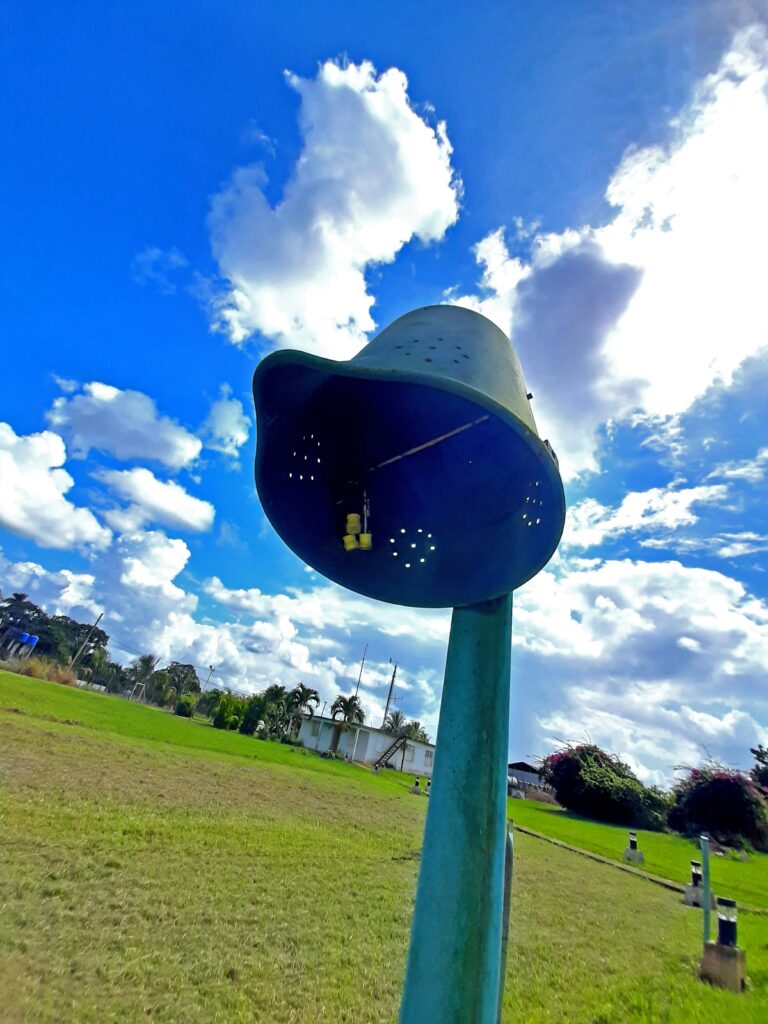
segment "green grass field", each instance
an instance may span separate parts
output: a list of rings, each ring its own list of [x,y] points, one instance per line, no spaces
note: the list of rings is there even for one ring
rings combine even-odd
[[[112,698],[0,673],[0,1021],[29,1024],[127,1022],[221,1022],[393,1024],[397,1015],[426,800],[409,795],[406,778],[322,760],[311,754],[231,734]],[[768,919],[744,913],[739,937],[747,950],[750,988],[742,997],[711,989],[694,978],[700,947],[700,914],[684,908],[674,893],[518,833],[504,1021],[531,1024],[624,1024],[629,1021],[665,1024],[737,1024],[768,1019]]]
[[[623,863],[623,852],[627,845],[628,831],[624,826],[607,825],[579,817],[555,806],[532,801],[510,800],[508,804],[510,817],[518,824],[577,847]],[[752,853],[744,862],[735,855],[714,856],[710,858],[712,887],[716,894],[733,898],[744,905],[768,909],[768,854]],[[684,884],[690,881],[690,859],[700,859],[699,844],[676,835],[637,830],[638,846],[645,854],[645,863],[639,870]]]

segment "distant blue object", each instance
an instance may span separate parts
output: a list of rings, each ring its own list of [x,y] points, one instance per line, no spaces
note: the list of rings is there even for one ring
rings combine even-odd
[[[355,358],[341,363],[296,351],[276,351],[261,362],[254,375],[254,397],[257,414],[256,486],[266,514],[286,544],[319,573],[361,594],[406,606],[445,607],[466,605],[506,594],[530,579],[549,561],[557,546],[564,526],[565,500],[556,458],[548,444],[539,438],[516,353],[504,333],[481,314],[457,306],[429,306],[407,314],[382,331]],[[345,516],[360,511],[363,491],[370,501],[371,550],[344,551]]]
[[[27,641],[30,647],[36,646],[40,638],[36,635],[31,635]]]
[[[22,632],[19,637],[19,639],[20,643],[25,644],[29,641],[29,634],[25,632]]]

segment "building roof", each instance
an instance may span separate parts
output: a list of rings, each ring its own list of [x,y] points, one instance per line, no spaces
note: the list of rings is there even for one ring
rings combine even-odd
[[[508,769],[511,770],[523,771],[539,775],[540,773],[539,769],[523,761],[508,763]]]

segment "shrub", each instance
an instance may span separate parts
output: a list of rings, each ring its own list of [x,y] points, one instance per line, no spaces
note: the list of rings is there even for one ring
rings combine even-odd
[[[73,686],[77,686],[77,678],[75,674],[72,670],[63,667],[59,665],[54,665],[49,678],[53,681],[62,685]]]
[[[50,663],[42,658],[33,656],[20,663],[21,667],[18,669],[21,673],[36,679],[50,679],[51,667]]]
[[[673,804],[669,814],[669,826],[685,834],[695,835],[704,831],[710,833],[716,841],[724,845],[740,846],[745,840],[758,849],[768,850],[768,805],[761,789],[755,780],[749,776],[711,762],[699,768],[688,769],[686,774],[672,789]]]
[[[263,731],[264,724],[262,719],[265,712],[266,703],[262,695],[257,695],[248,699],[246,709],[242,720],[239,727],[239,731],[246,735],[254,735],[255,732]],[[261,731],[258,726],[262,726]]]
[[[215,728],[229,730],[238,729],[245,712],[245,701],[229,693],[223,693],[219,699],[217,708],[212,721]]]
[[[51,681],[66,685],[77,686],[77,678],[71,670],[45,658],[37,656],[31,656],[26,659],[13,658],[4,663],[3,667],[12,672],[33,678]]]
[[[545,758],[541,766],[542,777],[554,790],[557,801],[564,807],[582,815],[602,821],[661,831],[665,826],[669,803],[668,797],[656,787],[645,787],[626,764],[614,755],[608,754],[593,744],[584,744],[579,746],[570,746]]]
[[[194,715],[197,702],[197,698],[196,694],[191,693],[187,693],[179,697],[175,705],[175,714],[179,716],[191,719]]]
[[[287,734],[283,734],[280,738],[280,742],[294,747],[304,747],[304,741],[298,738]]]

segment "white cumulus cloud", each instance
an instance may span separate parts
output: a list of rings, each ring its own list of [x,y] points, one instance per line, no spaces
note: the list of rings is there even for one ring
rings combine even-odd
[[[229,589],[215,576],[204,583],[205,592],[220,604],[233,611],[259,616],[268,615],[281,615],[302,626],[310,626],[316,630],[335,630],[348,635],[355,629],[371,626],[391,636],[428,644],[448,640],[449,616],[444,610],[409,610],[406,615],[399,607],[352,594],[336,584],[321,584],[306,590],[292,590],[287,593],[267,594],[256,588]]]
[[[676,764],[700,762],[706,751],[726,762],[748,767],[750,746],[768,737],[768,701],[763,683],[765,660],[768,656],[768,606],[734,579],[714,570],[687,567],[676,561],[646,562],[635,560],[565,559],[527,584],[516,597],[513,657],[517,678],[526,681],[527,722],[521,726],[528,752],[548,753],[557,739],[582,740],[587,736],[630,760],[646,780],[668,781]]]
[[[475,248],[482,270],[481,293],[451,299],[480,310],[509,332],[518,346],[540,426],[558,451],[566,477],[596,468],[600,426],[639,410],[647,415],[669,417],[682,413],[713,384],[729,384],[739,364],[768,345],[768,293],[763,284],[764,240],[768,233],[768,208],[764,185],[768,175],[768,39],[762,26],[740,31],[718,69],[700,83],[689,106],[671,122],[665,143],[627,152],[608,184],[606,197],[616,213],[605,227],[581,226],[556,235],[539,232],[525,242],[529,257],[511,256],[502,231],[496,231]]]
[[[75,481],[63,467],[66,459],[65,443],[59,435],[50,431],[24,436],[17,435],[10,425],[0,422],[0,525],[47,548],[101,549],[109,545],[112,536],[110,531],[100,523],[90,510],[76,506],[65,497]]]
[[[200,439],[169,417],[160,415],[153,399],[141,392],[120,389],[97,381],[84,384],[81,392],[70,397],[57,397],[47,415],[48,422],[67,438],[73,457],[85,458],[91,449],[111,454],[121,460],[148,459],[160,462],[173,469],[179,469],[192,463],[197,457],[202,447]]]
[[[607,507],[592,498],[584,499],[568,510],[563,542],[564,546],[585,547],[598,546],[608,539],[627,533],[643,531],[668,531],[697,522],[698,516],[692,505],[719,503],[727,496],[728,488],[724,485],[709,485],[692,487],[672,486],[627,493],[617,508]],[[668,543],[668,538],[658,543]]]
[[[42,606],[52,615],[68,615],[95,618],[100,609],[91,601],[96,579],[92,573],[76,573],[68,569],[49,571],[38,563],[27,561],[12,563],[0,551],[0,586],[5,594],[17,591],[27,593],[32,600]]]
[[[251,421],[245,413],[243,405],[239,399],[232,397],[232,389],[228,384],[222,384],[218,398],[212,404],[208,415],[201,429],[206,447],[236,459],[240,448],[247,442],[250,433]]]
[[[211,528],[216,510],[211,503],[191,495],[181,486],[173,481],[162,481],[146,468],[139,467],[126,470],[102,470],[95,475],[116,494],[130,503],[127,508],[113,509],[104,515],[113,528],[122,532],[136,530],[151,522],[194,531],[204,531]]]
[[[300,124],[304,147],[279,202],[272,207],[265,195],[265,175],[260,165],[240,167],[212,203],[209,222],[213,251],[229,289],[215,304],[216,325],[236,344],[258,331],[281,346],[294,346],[345,359],[359,349],[374,325],[365,277],[366,267],[392,261],[402,246],[415,237],[424,242],[438,241],[458,216],[459,185],[450,165],[451,149],[443,123],[432,128],[410,105],[405,74],[394,67],[379,75],[369,62],[343,66],[328,60],[311,81],[289,74],[286,79],[301,97]]]
[[[768,446],[760,449],[752,459],[734,460],[719,464],[708,474],[708,478],[735,480],[742,480],[750,484],[759,483],[764,479],[768,470]]]

